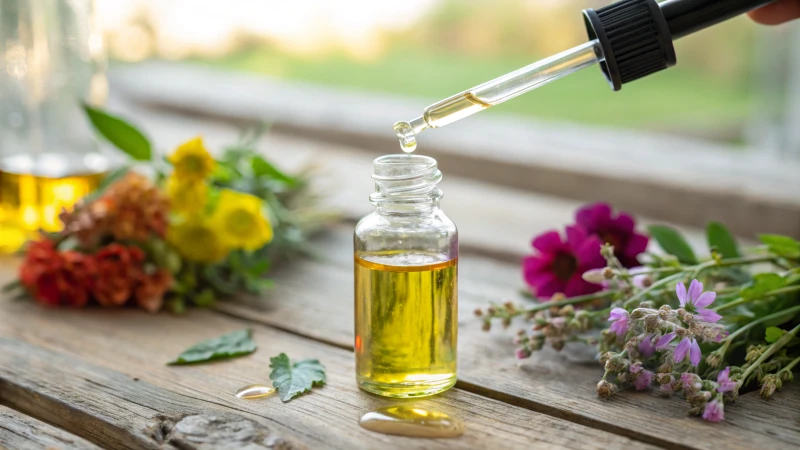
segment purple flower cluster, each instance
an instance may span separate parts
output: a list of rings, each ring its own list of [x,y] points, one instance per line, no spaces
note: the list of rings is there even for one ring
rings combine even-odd
[[[522,264],[524,278],[534,295],[543,300],[547,300],[557,293],[561,293],[569,297],[590,294],[601,290],[602,286],[584,280],[582,275],[589,270],[604,267],[606,263],[600,252],[602,244],[607,243],[613,245],[615,255],[624,266],[630,268],[638,266],[637,256],[646,250],[649,238],[635,231],[635,221],[629,214],[621,213],[615,215],[611,206],[605,203],[596,203],[580,208],[575,215],[576,224],[566,227],[566,239],[557,231],[548,231],[533,239],[534,254],[524,258]]]

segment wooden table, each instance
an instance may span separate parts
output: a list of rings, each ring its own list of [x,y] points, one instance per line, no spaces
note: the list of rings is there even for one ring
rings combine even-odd
[[[606,401],[598,398],[593,389],[602,372],[601,366],[574,351],[558,353],[546,349],[520,364],[513,359],[512,330],[484,333],[471,311],[492,301],[522,301],[518,259],[531,235],[569,220],[574,203],[446,176],[446,208],[463,232],[459,274],[459,380],[454,390],[413,403],[457,415],[467,423],[467,432],[458,439],[429,440],[388,436],[361,429],[356,422],[364,412],[398,402],[364,393],[355,385],[353,353],[352,220],[369,207],[365,197],[370,178],[353,176],[354,172],[369,174],[369,159],[312,142],[302,142],[278,136],[271,138],[271,152],[289,164],[300,155],[326,160],[329,175],[342,184],[331,198],[350,218],[315,239],[324,261],[298,261],[273,270],[276,287],[261,298],[235,299],[205,310],[195,309],[183,315],[149,315],[138,310],[47,309],[28,301],[0,297],[0,448],[179,448],[342,448],[504,449],[508,448],[647,449],[663,447],[681,449],[797,449],[800,445],[800,382],[790,383],[769,403],[750,392],[726,409],[726,422],[713,425],[688,415],[682,398],[662,399],[656,393],[623,392]],[[250,383],[268,383],[269,358],[284,351],[293,358],[318,358],[327,368],[328,384],[284,405],[276,396],[246,401],[233,396],[237,389]],[[193,343],[241,328],[251,328],[259,348],[254,355],[225,362],[183,367],[166,366],[167,362]],[[202,129],[210,142],[230,142],[233,132],[220,125],[150,114],[142,115],[145,127],[163,148]],[[18,261],[9,257],[0,262],[0,283],[14,278]],[[479,212],[500,205],[507,210],[501,229]]]
[[[789,385],[769,403],[750,392],[726,410],[726,422],[714,425],[687,416],[682,399],[660,399],[654,394],[625,392],[609,400],[597,399],[593,388],[602,369],[594,363],[571,362],[568,355],[545,351],[520,365],[511,356],[510,332],[483,333],[470,312],[476,307],[514,294],[517,283],[517,266],[466,253],[460,258],[459,383],[447,393],[415,402],[452,413],[467,422],[468,433],[454,440],[426,440],[381,435],[361,429],[356,422],[363,412],[397,402],[367,394],[356,388],[352,350],[352,273],[350,225],[341,224],[319,239],[318,244],[329,260],[296,262],[276,270],[277,287],[263,298],[220,303],[214,310],[194,310],[180,316],[133,311],[45,309],[25,300],[0,300],[0,404],[0,444],[12,448],[95,448],[92,443],[109,448],[247,448],[655,448],[798,448],[800,431],[797,383]],[[255,400],[240,400],[232,394],[243,385],[268,381],[268,358],[281,352],[296,358],[318,358],[328,368],[328,385],[284,405],[276,396]],[[227,362],[185,367],[165,366],[165,362],[199,340],[244,327],[252,327],[259,349],[254,355]],[[13,275],[14,261],[6,261],[1,272],[5,281]]]

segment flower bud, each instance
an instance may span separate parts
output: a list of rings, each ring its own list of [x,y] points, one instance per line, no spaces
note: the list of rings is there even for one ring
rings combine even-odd
[[[596,391],[599,397],[604,398],[609,398],[617,390],[617,386],[602,379],[596,386]]]
[[[493,316],[495,315],[497,311],[496,310],[494,307],[495,306],[489,306],[486,311],[488,315]]]
[[[615,275],[615,271],[609,267],[606,267],[602,269],[602,276],[606,279],[612,279]]]
[[[652,286],[653,282],[653,280],[651,276],[650,275],[646,275],[641,279],[641,283],[644,288],[646,288]]]
[[[655,314],[650,314],[645,317],[644,321],[646,330],[649,332],[653,332],[657,330],[660,322],[659,316]]]
[[[721,358],[717,352],[712,352],[706,357],[706,361],[710,368],[717,368],[720,366],[721,362]]]
[[[515,354],[516,359],[521,360],[521,359],[525,359],[531,356],[531,351],[525,347],[521,347],[516,349]]]
[[[503,306],[504,306],[506,310],[510,313],[513,313],[515,310],[515,305],[510,301],[506,301]]]
[[[482,325],[482,329],[485,333],[486,332],[490,331],[491,327],[491,322],[488,320],[484,320],[483,324]]]
[[[477,317],[481,317],[483,316],[483,312],[480,308],[476,308],[474,311],[474,315]]]
[[[640,307],[643,308],[653,309],[654,306],[652,301],[644,301],[640,303]]]
[[[555,302],[560,301],[568,299],[567,298],[565,294],[558,292],[560,293],[556,293],[551,297],[551,301]]]
[[[630,317],[632,319],[640,319],[644,317],[647,313],[644,309],[638,308],[631,312]]]
[[[614,257],[614,247],[606,242],[601,248],[601,254],[604,258],[609,259]]]
[[[778,376],[774,374],[768,374],[764,376],[760,392],[760,396],[765,399],[769,399],[773,395],[776,390],[780,390],[782,387],[782,382]]]
[[[606,268],[604,269],[592,269],[587,271],[582,274],[582,279],[589,283],[598,284],[602,284],[606,280],[605,273],[606,269],[610,270],[612,269]]]
[[[575,310],[573,306],[571,305],[567,305],[563,307],[562,307],[560,311],[559,310],[559,315],[564,316],[570,316],[574,315]]]
[[[502,327],[505,329],[509,328],[511,324],[511,318],[509,317],[503,317],[502,320]]]

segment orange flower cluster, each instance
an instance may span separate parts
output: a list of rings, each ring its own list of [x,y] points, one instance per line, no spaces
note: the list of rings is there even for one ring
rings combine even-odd
[[[163,297],[172,282],[172,275],[162,268],[146,274],[143,268],[145,256],[140,248],[113,243],[101,248],[93,256],[74,251],[57,251],[53,242],[46,239],[41,239],[30,244],[24,261],[20,269],[20,281],[38,302],[51,306],[65,305],[79,307],[86,305],[91,298],[104,307],[123,306],[132,299],[141,307],[150,312],[158,312],[163,304]]]
[[[103,195],[89,203],[79,205],[71,212],[64,212],[61,217],[66,234],[76,236],[84,247],[96,246],[105,236],[111,236],[117,240],[128,240],[145,242],[152,236],[161,237],[165,235],[168,223],[169,202],[166,196],[144,176],[130,171],[121,179],[109,187]]]

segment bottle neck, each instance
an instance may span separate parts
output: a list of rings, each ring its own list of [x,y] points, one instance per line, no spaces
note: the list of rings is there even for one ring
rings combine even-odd
[[[376,207],[379,214],[399,216],[422,216],[429,215],[439,210],[439,203],[442,196],[441,190],[437,186],[442,177],[441,173],[438,169],[436,161],[432,158],[420,155],[407,154],[405,155],[388,155],[377,158],[374,162],[373,180],[375,181],[375,192],[370,195],[370,200]]]

